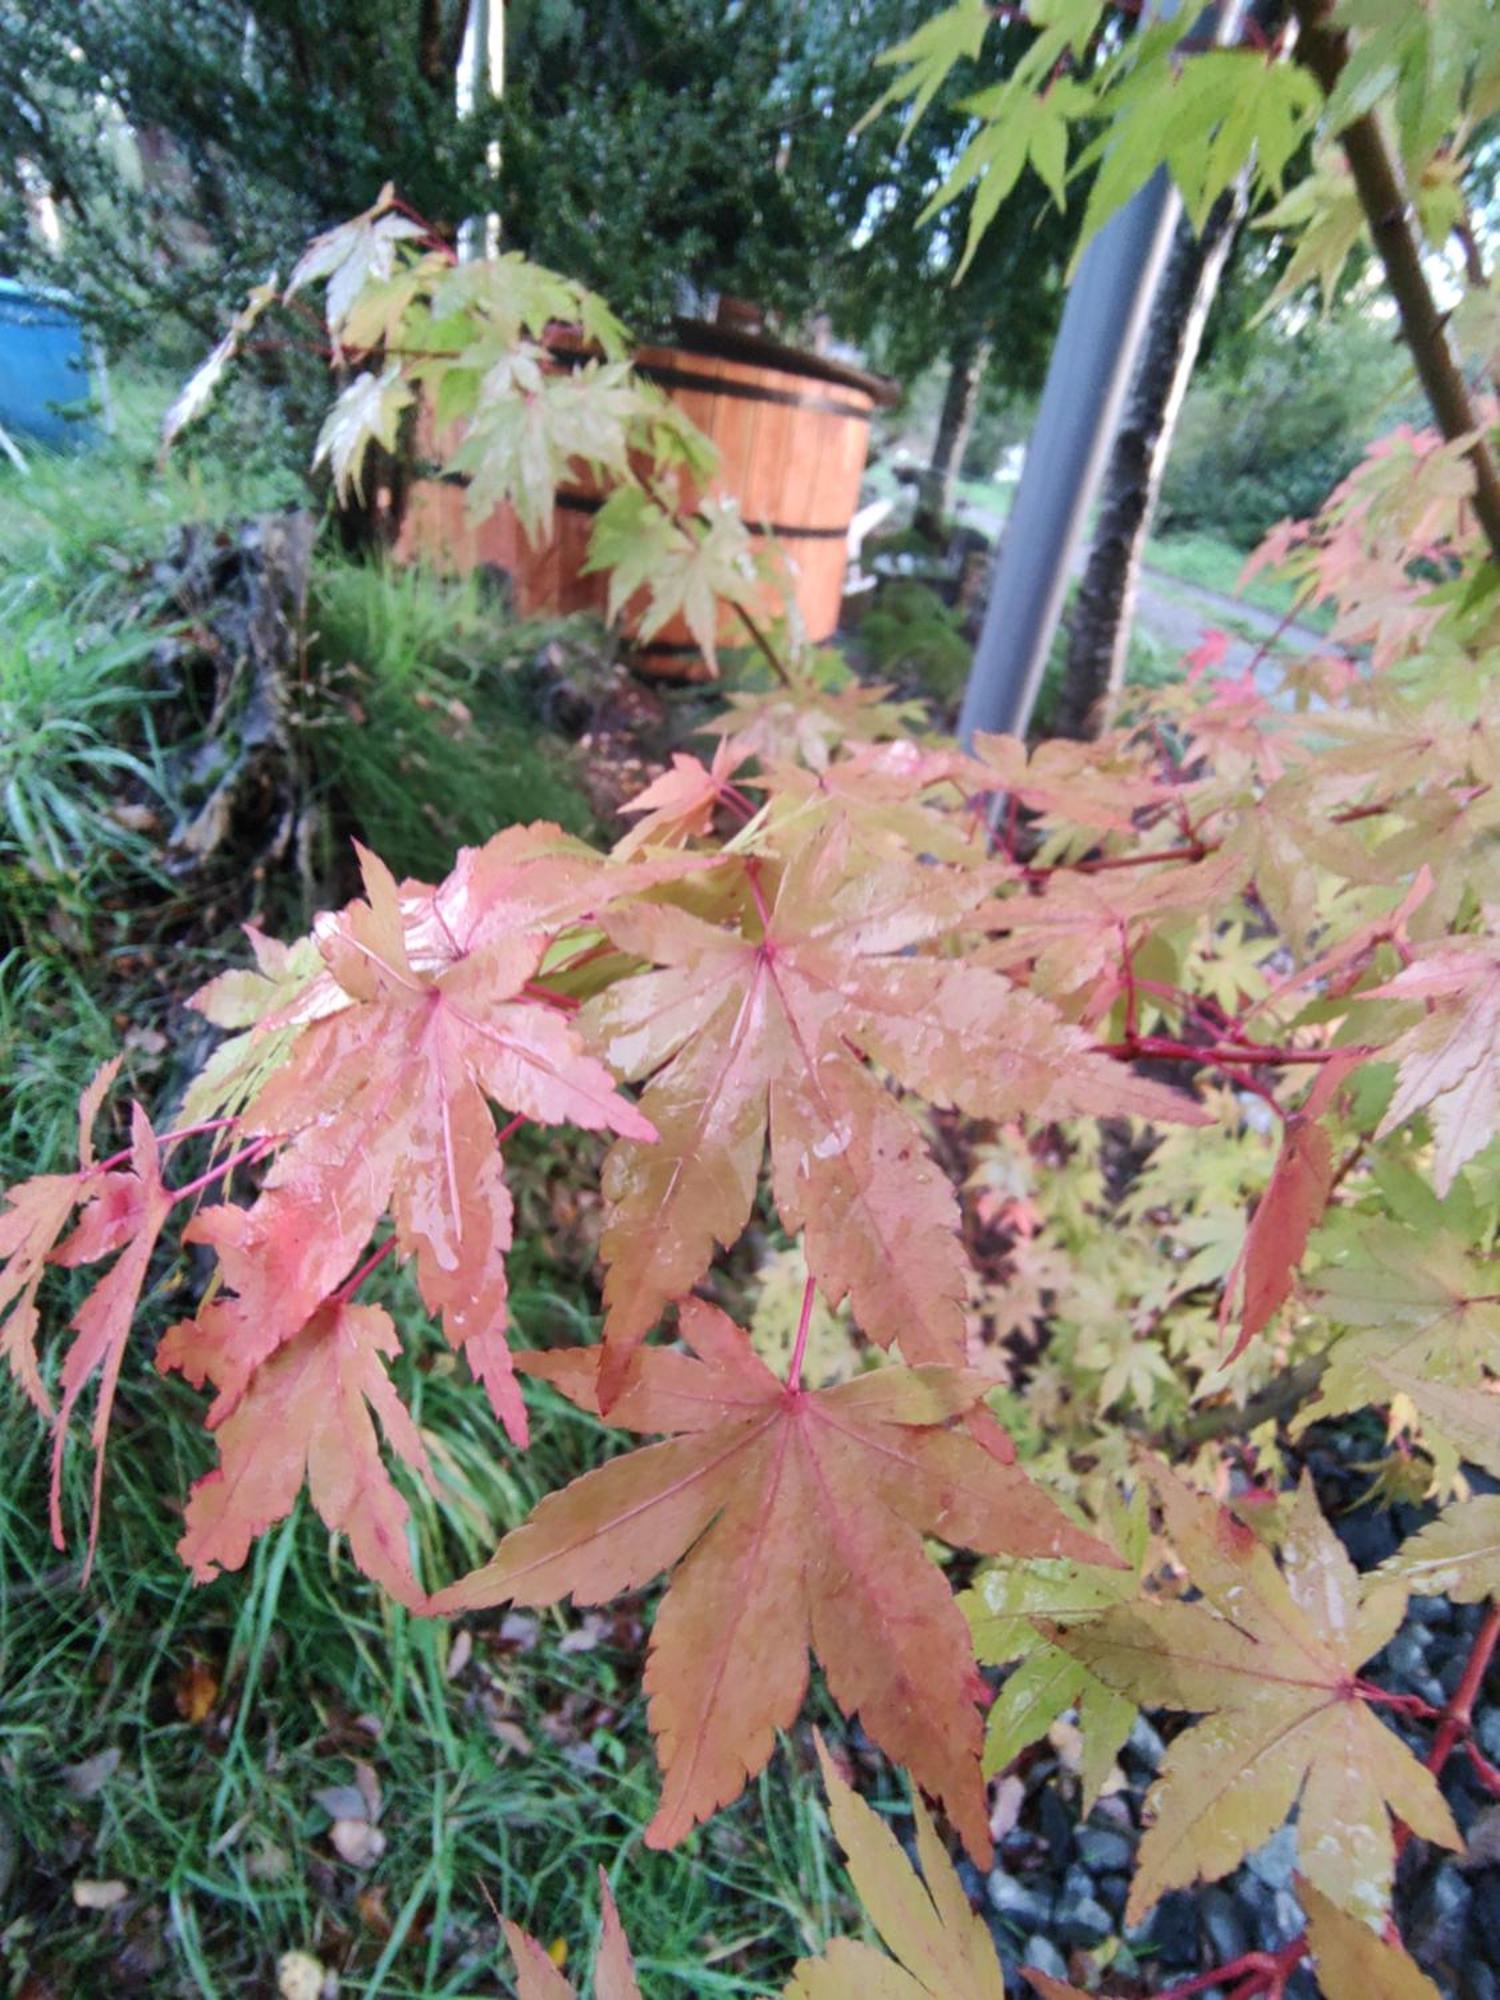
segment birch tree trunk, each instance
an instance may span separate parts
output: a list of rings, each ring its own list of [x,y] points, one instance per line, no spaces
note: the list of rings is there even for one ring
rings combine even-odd
[[[953,512],[955,487],[977,408],[979,392],[990,351],[990,343],[975,333],[960,335],[950,354],[948,379],[930,462],[922,476],[914,525],[934,539],[941,537]]]
[[[1223,194],[1197,237],[1184,217],[1179,223],[1108,465],[1094,539],[1075,602],[1054,730],[1060,736],[1083,738],[1098,734],[1123,684],[1142,555],[1158,499],[1171,442],[1218,282],[1246,207],[1242,186]]]

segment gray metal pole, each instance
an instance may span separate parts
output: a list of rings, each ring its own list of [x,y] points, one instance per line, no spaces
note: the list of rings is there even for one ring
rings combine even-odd
[[[1180,196],[1161,169],[1099,233],[1085,251],[1068,297],[1011,513],[1002,531],[986,611],[958,723],[960,740],[968,747],[976,731],[1025,732],[1061,617],[1069,577],[1088,511],[1097,491],[1181,208]]]
[[[1160,170],[1099,232],[1085,251],[1068,297],[1012,510],[1002,533],[983,624],[960,714],[959,739],[968,748],[976,731],[1025,733],[1044,674],[1088,511],[1097,493],[1183,204],[1164,170]],[[1237,35],[1247,0],[1224,0],[1204,13],[1200,22],[1221,42]],[[1140,24],[1177,15],[1183,0],[1145,0]]]

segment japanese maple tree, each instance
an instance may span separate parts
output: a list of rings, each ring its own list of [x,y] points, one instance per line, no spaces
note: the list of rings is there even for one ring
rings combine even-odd
[[[1327,650],[1288,673],[1217,677],[1206,651],[1177,685],[1138,696],[1094,745],[952,744],[764,614],[766,581],[702,438],[627,364],[621,332],[599,300],[516,257],[463,266],[393,196],[310,248],[285,291],[257,293],[173,414],[188,421],[252,326],[321,283],[324,334],[347,376],[319,446],[342,488],[419,405],[481,516],[506,499],[538,530],[570,474],[604,484],[593,556],[650,624],[684,611],[708,653],[735,632],[761,650],[770,684],[731,695],[704,758],[678,752],[609,853],[536,825],[462,852],[442,882],[402,881],[361,853],[364,895],[208,984],[195,1004],[230,1036],[158,1124],[132,1105],[126,1144],[96,1156],[115,1065],[83,1092],[77,1169],[18,1185],[0,1217],[0,1351],[54,1434],[53,1531],[63,1544],[62,1453],[93,1383],[94,1516],[109,1500],[104,1447],[140,1300],[172,1239],[210,1252],[214,1273],[154,1358],[203,1388],[220,1462],[188,1495],[180,1553],[197,1578],[233,1569],[302,1491],[368,1575],[420,1613],[605,1600],[665,1578],[643,1675],[663,1786],[649,1840],[671,1846],[736,1796],[802,1712],[814,1659],[833,1698],[939,1805],[973,1856],[990,1852],[985,1784],[1071,1711],[1086,1799],[1103,1790],[1138,1706],[1185,1715],[1154,1788],[1129,1910],[1232,1869],[1295,1810],[1306,1931],[1211,1977],[1274,1995],[1309,1957],[1330,1993],[1428,1990],[1390,1923],[1394,1859],[1406,1840],[1456,1841],[1437,1781],[1456,1748],[1500,1792],[1472,1732],[1474,1701],[1500,1635],[1495,1506],[1463,1468],[1500,1473],[1500,743],[1491,440],[1496,315],[1484,290],[1434,333],[1391,219],[1365,198],[1381,173],[1411,178],[1429,239],[1459,226],[1465,153],[1500,76],[1494,9],[1298,5],[1302,39],[1184,57],[1170,23],[1124,39],[1096,0],[1033,0],[1034,50],[992,101],[944,199],[977,180],[976,228],[1027,164],[1059,184],[1080,123],[1093,225],[1163,161],[1199,213],[1244,168],[1320,271],[1349,187],[1382,256],[1438,425],[1373,451],[1317,519],[1279,534],[1274,552],[1333,619]],[[524,1381],[542,1381],[637,1444],[549,1496],[469,1575],[419,1575],[403,1481],[444,1477],[396,1387],[404,1327],[363,1290],[390,1261],[410,1265],[421,1300],[519,1450],[528,1440]],[[506,1270],[515,1217],[507,1146],[521,1124],[606,1134],[601,1340],[581,1347],[511,1350]],[[791,1993],[993,1994],[1000,1987],[920,1803],[916,1879],[828,1767],[835,1826],[891,1957],[848,1943],[797,1969]],[[1374,1576],[1357,1575],[1294,1458],[1309,1423],[1376,1409],[1408,1486],[1443,1509]],[[1423,1589],[1489,1605],[1456,1690],[1440,1709],[1363,1676]],[[797,1279],[780,1350],[703,1295],[755,1217]],[[917,114],[948,67],[981,51],[991,9],[965,0],[893,54]],[[630,1953],[606,1903],[598,1992],[634,1991]],[[62,1338],[50,1335],[51,1274],[98,1267]],[[570,1990],[544,1953],[513,1933],[523,1993]],[[1418,1757],[1391,1727],[1395,1712],[1432,1733]]]

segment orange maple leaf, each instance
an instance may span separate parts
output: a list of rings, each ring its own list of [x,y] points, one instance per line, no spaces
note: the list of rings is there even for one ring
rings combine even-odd
[[[1099,1053],[1047,1003],[976,964],[912,952],[954,930],[986,895],[985,881],[963,871],[871,860],[834,824],[785,863],[772,905],[731,930],[667,904],[618,905],[601,919],[616,943],[662,968],[617,983],[579,1018],[619,1074],[652,1079],[641,1103],[661,1143],[621,1142],[606,1161],[606,1404],[632,1351],[671,1300],[699,1281],[718,1245],[732,1245],[749,1219],[769,1128],[774,1196],[789,1233],[803,1232],[809,1270],[832,1305],[848,1296],[864,1332],[915,1362],[963,1363],[967,1277],[952,1189],[930,1158],[918,1123],[860,1058],[861,1049],[929,1102],[985,1117],[1121,1114],[1193,1118],[1191,1100],[1137,1077]]]
[[[258,1365],[294,1336],[348,1275],[382,1216],[390,1210],[400,1253],[413,1258],[423,1300],[470,1362],[514,1438],[525,1441],[525,1413],[508,1360],[505,1262],[513,1214],[490,1102],[541,1123],[565,1123],[650,1139],[654,1128],[624,1099],[560,1013],[523,995],[558,915],[582,890],[575,868],[565,867],[561,891],[543,862],[535,908],[494,902],[492,883],[479,893],[485,868],[511,888],[530,855],[477,851],[455,875],[464,891],[404,898],[382,862],[361,854],[368,897],[319,925],[319,949],[345,1003],[302,1025],[288,1055],[257,1092],[242,1119],[244,1133],[282,1143],[259,1198],[248,1210],[221,1204],[196,1217],[185,1236],[214,1246],[239,1306],[238,1376],[220,1382],[230,1404]]]
[[[62,1395],[54,1422],[50,1511],[53,1542],[60,1549],[65,1541],[61,1511],[61,1475],[69,1423],[83,1389],[96,1372],[101,1375],[90,1439],[95,1455],[90,1536],[86,1574],[97,1542],[105,1448],[120,1370],[136,1308],[155,1247],[176,1197],[162,1182],[157,1138],[144,1110],[133,1104],[129,1171],[93,1176],[90,1200],[72,1236],[53,1253],[52,1262],[69,1266],[95,1262],[119,1249],[122,1253],[89,1293],[69,1324],[75,1335],[64,1360],[60,1379]]]
[[[235,1403],[217,1423],[219,1466],[194,1483],[177,1551],[200,1582],[241,1566],[255,1537],[289,1513],[306,1479],[313,1504],[329,1529],[347,1534],[356,1563],[404,1604],[421,1609],[426,1597],[414,1576],[407,1542],[408,1506],[385,1469],[371,1411],[398,1457],[434,1486],[422,1439],[389,1379],[382,1359],[400,1351],[396,1329],[384,1309],[333,1299],[319,1309],[302,1329],[257,1368]],[[218,1335],[223,1302],[215,1302],[198,1317],[168,1330],[158,1350],[158,1366],[177,1369],[200,1387],[205,1378],[218,1379],[234,1352]]]
[[[654,1624],[645,1684],[665,1785],[647,1844],[668,1847],[741,1790],[801,1708],[812,1649],[840,1706],[945,1805],[976,1857],[990,1852],[980,1761],[982,1694],[967,1624],[921,1541],[926,1534],[984,1553],[1119,1563],[1113,1553],[1071,1523],[1007,1456],[1005,1438],[980,1420],[987,1378],[962,1370],[887,1367],[822,1392],[788,1388],[759,1361],[743,1332],[718,1309],[692,1299],[681,1304],[681,1330],[697,1356],[657,1349],[637,1351],[610,1414],[625,1429],[670,1433],[667,1441],[612,1461],[545,1499],[488,1563],[431,1600],[445,1614],[505,1602],[600,1602],[676,1569]],[[584,1409],[599,1411],[599,1349],[518,1355],[523,1372],[546,1379]],[[951,1422],[972,1412],[974,1432]]]
[[[6,1208],[0,1216],[0,1351],[23,1390],[41,1415],[50,1419],[54,1413],[40,1375],[35,1346],[38,1324],[37,1295],[48,1265],[58,1262],[57,1244],[75,1208],[101,1190],[104,1177],[96,1165],[91,1130],[105,1094],[120,1069],[121,1057],[104,1063],[81,1095],[79,1109],[78,1172],[38,1175],[5,1191]]]

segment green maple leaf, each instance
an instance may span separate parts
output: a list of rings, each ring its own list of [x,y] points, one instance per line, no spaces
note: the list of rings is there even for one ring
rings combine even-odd
[[[1127,1526],[1125,1554],[1132,1567],[1121,1571],[1059,1558],[988,1568],[959,1600],[973,1633],[976,1657],[989,1664],[1020,1663],[1001,1688],[988,1719],[982,1765],[987,1777],[1002,1773],[1026,1747],[1042,1738],[1063,1713],[1075,1709],[1083,1742],[1081,1770],[1085,1814],[1099,1796],[1137,1714],[1137,1704],[1112,1690],[1038,1625],[1054,1631],[1088,1621],[1138,1595],[1147,1535],[1146,1511],[1139,1507]]]
[[[322,425],[316,447],[314,465],[328,461],[333,471],[336,489],[341,501],[361,493],[361,477],[364,458],[372,442],[390,450],[395,448],[401,415],[414,402],[413,390],[393,361],[379,375],[363,370],[339,396]]]
[[[1500,1284],[1493,1266],[1473,1257],[1462,1240],[1448,1229],[1432,1225],[1417,1234],[1408,1226],[1373,1218],[1341,1217],[1319,1234],[1318,1245],[1330,1259],[1303,1289],[1308,1303],[1345,1332],[1333,1345],[1317,1398],[1298,1413],[1292,1427],[1295,1435],[1323,1417],[1390,1401],[1393,1384],[1415,1379],[1435,1392],[1448,1388],[1460,1398],[1460,1415],[1488,1368],[1500,1369]],[[1444,1406],[1423,1393],[1424,1434],[1429,1444],[1445,1448],[1453,1464],[1461,1444],[1445,1429]]]
[[[878,66],[898,68],[902,71],[863,115],[854,130],[860,132],[891,105],[910,101],[902,132],[905,139],[929,107],[956,64],[977,58],[993,17],[985,0],[961,0],[927,21],[909,37],[876,57]]]

